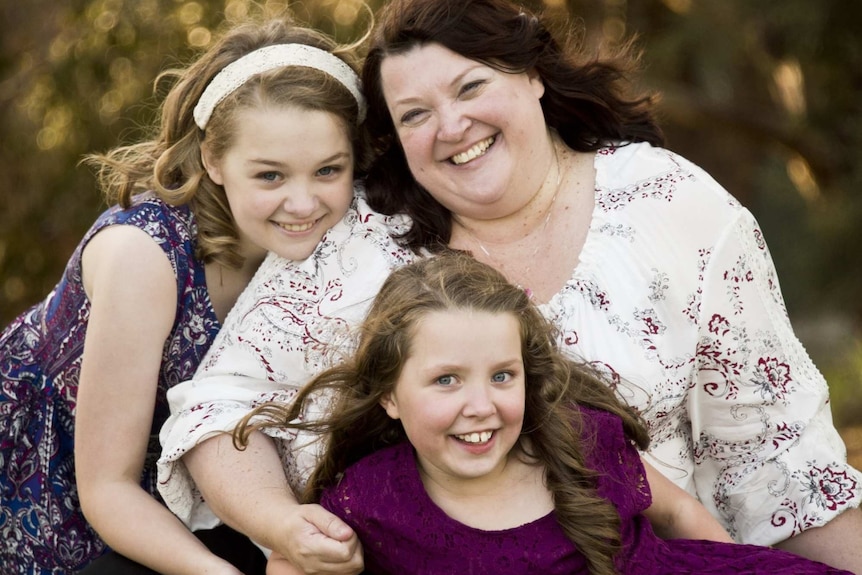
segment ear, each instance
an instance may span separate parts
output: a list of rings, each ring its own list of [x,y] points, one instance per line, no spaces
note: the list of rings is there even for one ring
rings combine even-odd
[[[536,99],[540,99],[544,94],[545,90],[544,83],[541,77],[537,71],[533,68],[527,71],[527,77],[530,84],[532,90]]]
[[[391,419],[396,420],[400,419],[397,403],[390,392],[381,397],[379,404],[383,407],[387,414]]]
[[[205,169],[211,180],[218,185],[223,185],[223,179],[219,163],[213,156],[210,151],[208,146],[204,143],[201,146],[201,159]]]

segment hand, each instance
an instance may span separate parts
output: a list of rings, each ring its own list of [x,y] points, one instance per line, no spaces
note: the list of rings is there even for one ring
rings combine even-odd
[[[308,575],[355,575],[361,572],[364,566],[361,546],[356,535],[348,525],[319,505],[298,505],[288,520],[288,529],[289,539],[273,551],[279,553],[288,561],[277,561],[273,573],[279,575],[294,575],[299,572]],[[287,571],[280,563],[289,562],[293,571]]]

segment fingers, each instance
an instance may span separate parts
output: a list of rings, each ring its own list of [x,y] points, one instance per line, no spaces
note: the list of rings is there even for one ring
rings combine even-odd
[[[294,567],[307,575],[355,575],[361,572],[364,565],[361,546],[357,537],[351,528],[339,518],[317,505],[301,505],[297,510],[298,516],[293,518],[292,522],[297,528],[289,530],[287,542],[278,549]],[[288,575],[289,571],[284,570],[284,575]]]
[[[354,532],[345,522],[319,505],[308,505],[309,521],[315,525],[323,535],[335,540],[345,542],[351,539],[356,539]]]

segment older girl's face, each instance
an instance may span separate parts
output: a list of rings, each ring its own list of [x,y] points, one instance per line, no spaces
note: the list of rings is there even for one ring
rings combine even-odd
[[[406,53],[386,57],[381,64],[381,83],[386,102],[411,171],[418,182],[442,204],[457,215],[467,218],[490,219],[510,215],[525,205],[542,185],[553,153],[539,99],[545,93],[541,78],[532,73],[509,74],[464,57],[436,43],[415,46]]]
[[[310,110],[290,106],[283,108],[249,109],[239,112],[235,122],[237,130],[233,144],[221,158],[215,160],[203,149],[203,157],[209,176],[215,183],[223,186],[238,230],[244,254],[248,256],[271,251],[289,260],[302,260],[310,256],[328,230],[343,218],[353,198],[353,151],[347,128],[338,116],[324,111]]]

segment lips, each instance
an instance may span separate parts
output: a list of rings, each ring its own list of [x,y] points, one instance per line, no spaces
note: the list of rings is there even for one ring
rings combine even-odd
[[[485,154],[487,151],[495,141],[495,137],[493,136],[479,142],[466,151],[455,155],[450,158],[451,162],[456,165],[462,165],[479,157]]]

